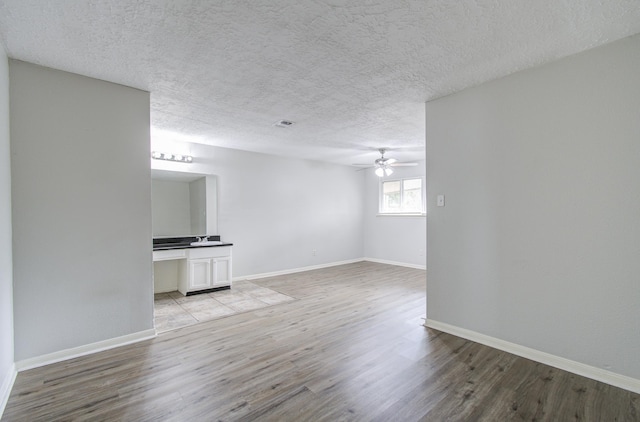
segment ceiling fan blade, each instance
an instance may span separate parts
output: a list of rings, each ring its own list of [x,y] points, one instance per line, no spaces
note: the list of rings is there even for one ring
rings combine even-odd
[[[390,165],[392,165],[397,162],[397,159],[393,158],[387,158],[389,159],[385,159],[385,164]]]
[[[393,166],[391,167],[408,166],[416,166],[419,164],[415,162],[397,162],[389,165]]]
[[[350,165],[353,165],[351,166],[364,167],[372,167],[372,164],[368,163],[368,164],[359,163],[355,163]]]

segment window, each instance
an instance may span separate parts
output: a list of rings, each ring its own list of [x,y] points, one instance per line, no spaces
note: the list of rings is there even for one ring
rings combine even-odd
[[[424,212],[424,199],[422,185],[422,178],[410,178],[412,179],[389,180],[381,182],[380,199],[380,213],[385,214],[420,214]]]

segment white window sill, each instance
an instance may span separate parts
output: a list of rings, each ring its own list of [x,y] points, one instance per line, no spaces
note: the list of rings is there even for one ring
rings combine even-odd
[[[375,216],[380,217],[426,217],[426,213],[379,213]]]

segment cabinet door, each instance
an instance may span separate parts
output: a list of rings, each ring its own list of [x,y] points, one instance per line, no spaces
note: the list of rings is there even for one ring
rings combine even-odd
[[[231,257],[218,257],[212,259],[213,265],[213,283],[214,287],[221,286],[229,286],[231,283]]]
[[[191,259],[189,262],[189,290],[204,289],[211,287],[212,277],[211,259]]]

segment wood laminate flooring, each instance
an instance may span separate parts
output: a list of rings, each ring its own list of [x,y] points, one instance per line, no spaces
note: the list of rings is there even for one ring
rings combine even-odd
[[[154,339],[19,373],[1,421],[254,421],[500,421],[517,420],[540,421],[640,421],[640,399],[639,395],[421,326],[425,311],[425,271],[367,262],[346,265],[254,281],[259,285],[298,299],[249,312],[241,313],[164,333]]]

